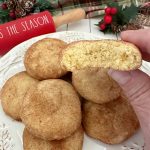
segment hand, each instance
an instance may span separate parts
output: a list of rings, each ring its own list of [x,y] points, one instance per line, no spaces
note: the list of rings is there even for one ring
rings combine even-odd
[[[129,100],[135,111],[139,119],[140,123],[143,133],[145,141],[145,150],[150,150],[150,76],[146,74],[139,70],[132,71],[128,72],[118,71],[111,70],[107,73],[116,81],[117,81],[122,88],[125,94]],[[127,41],[136,45],[141,51],[143,59],[147,61],[150,61],[150,29],[140,29],[142,30],[130,31],[126,31],[121,33],[121,39],[125,41]]]

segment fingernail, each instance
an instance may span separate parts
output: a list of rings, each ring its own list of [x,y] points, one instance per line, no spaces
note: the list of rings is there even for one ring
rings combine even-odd
[[[128,83],[130,79],[131,81],[131,76],[130,72],[122,71],[118,71],[110,69],[108,72],[109,75],[117,82],[121,85],[123,85],[127,83],[127,81]]]

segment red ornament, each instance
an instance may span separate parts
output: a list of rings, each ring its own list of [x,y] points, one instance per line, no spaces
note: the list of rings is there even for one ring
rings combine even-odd
[[[110,14],[114,15],[118,12],[117,8],[113,7],[112,6]]]
[[[107,7],[106,9],[105,7],[105,14],[108,15],[111,13],[111,7]]]
[[[112,22],[112,17],[113,16],[108,15],[104,16],[104,22],[107,24],[111,24]]]
[[[6,10],[8,8],[6,3],[3,3],[1,6],[3,10]]]
[[[14,11],[11,11],[9,14],[10,18],[15,19],[16,17],[16,15]]]
[[[99,25],[100,29],[101,30],[105,30],[106,26],[103,22],[102,24]]]

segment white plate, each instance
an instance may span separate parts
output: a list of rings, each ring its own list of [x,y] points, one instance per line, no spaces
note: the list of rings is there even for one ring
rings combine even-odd
[[[103,37],[96,36],[92,34],[90,34],[79,32],[67,31],[69,32],[59,32],[40,36],[29,40],[22,43],[14,48],[8,53],[0,59],[0,89],[6,81],[10,77],[18,72],[25,70],[23,63],[23,60],[24,54],[28,47],[33,43],[43,38],[49,37],[52,38],[57,38],[65,41],[69,43],[70,42],[80,40],[91,40],[102,39],[107,38],[107,36]],[[22,134],[24,127],[22,123],[15,121],[9,117],[5,115],[5,114],[2,109],[1,104],[0,107],[0,150],[23,150],[22,143]],[[83,150],[142,150],[144,145],[143,138],[140,131],[139,130],[136,134],[126,141],[124,143],[112,146],[113,145],[107,145],[103,143],[96,140],[90,138],[85,135],[84,141]],[[149,73],[150,64],[143,62],[144,66],[143,64],[142,70],[146,72],[147,73]],[[112,38],[114,38],[113,35]]]

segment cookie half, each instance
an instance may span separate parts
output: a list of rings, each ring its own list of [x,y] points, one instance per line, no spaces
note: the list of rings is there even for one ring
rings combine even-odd
[[[62,60],[62,64],[68,69],[66,70],[72,71],[78,69],[82,69],[86,68],[93,67],[111,68],[117,70],[124,70],[122,71],[133,70],[139,68],[141,65],[142,60],[140,51],[139,50],[136,46],[130,43],[122,41],[110,40],[98,40],[96,41],[84,41],[74,42],[68,45],[64,52],[63,53]]]

